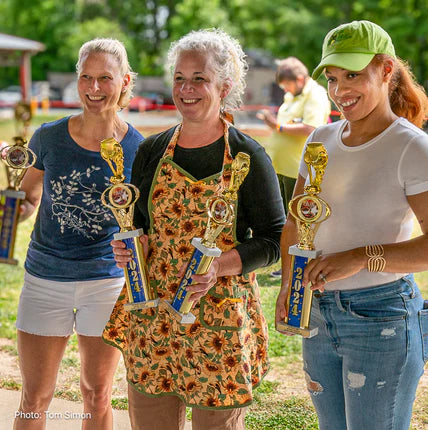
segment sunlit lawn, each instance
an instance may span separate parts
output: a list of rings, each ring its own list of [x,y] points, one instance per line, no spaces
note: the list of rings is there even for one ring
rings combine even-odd
[[[301,368],[301,340],[299,336],[285,337],[274,330],[274,306],[279,288],[279,281],[269,277],[272,267],[258,271],[258,278],[261,289],[262,306],[269,325],[270,346],[269,353],[272,362],[271,375],[261,385],[257,391],[255,401],[248,413],[246,423],[247,429],[297,430],[318,428],[316,416],[303,386],[304,385]],[[12,346],[2,347],[8,354],[16,355],[16,335],[14,327],[19,296],[23,275],[23,264],[34,217],[19,225],[15,256],[20,261],[17,266],[0,265],[0,338],[12,339]],[[76,337],[72,336],[62,363],[56,396],[73,400],[81,400],[78,384],[78,372],[79,364]],[[428,429],[428,412],[426,408],[428,401],[428,383],[425,381],[418,391],[412,424],[414,429]],[[115,408],[127,408],[125,378],[122,363],[115,378],[116,386],[112,403]],[[13,125],[10,121],[0,120],[0,140],[10,141],[15,132]],[[284,394],[286,386],[291,384],[289,377],[301,381],[302,388],[297,395]],[[428,272],[415,275],[424,295],[428,299]],[[19,390],[21,381],[8,380],[0,380],[0,387]],[[5,184],[4,172],[0,169],[0,187]],[[142,130],[146,136],[153,133],[156,129]],[[35,125],[47,120],[39,117],[35,120]],[[61,386],[61,377],[65,382]],[[277,377],[286,374],[285,378]],[[278,269],[279,263],[273,267]]]

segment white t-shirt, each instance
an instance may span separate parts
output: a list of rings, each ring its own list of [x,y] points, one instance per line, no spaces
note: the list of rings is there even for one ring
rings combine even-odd
[[[308,142],[322,142],[328,151],[328,161],[319,196],[331,206],[331,216],[320,225],[314,241],[316,249],[321,249],[324,255],[373,244],[387,244],[408,240],[411,236],[413,225],[413,214],[406,197],[428,191],[428,135],[404,118],[399,118],[378,136],[364,144],[356,147],[345,146],[341,140],[342,132],[348,121],[344,120],[317,128],[308,138]],[[369,272],[364,269],[358,273],[346,279],[326,283],[326,290],[347,290],[368,287],[391,282],[403,276],[399,273],[387,273]],[[307,177],[307,168],[302,158],[299,173],[302,177]]]

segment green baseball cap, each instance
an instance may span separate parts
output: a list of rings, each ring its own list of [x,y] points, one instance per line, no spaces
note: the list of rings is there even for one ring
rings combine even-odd
[[[325,38],[323,44],[321,61],[312,74],[313,79],[317,79],[326,66],[334,66],[352,71],[359,71],[365,68],[370,62],[376,54],[387,54],[395,59],[395,50],[391,39],[387,32],[375,23],[365,20],[343,24],[335,28],[328,33]]]

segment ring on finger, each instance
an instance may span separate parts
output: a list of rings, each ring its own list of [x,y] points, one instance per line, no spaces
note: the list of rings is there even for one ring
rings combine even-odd
[[[323,281],[326,284],[328,281],[325,275],[321,272],[319,274],[319,279]]]

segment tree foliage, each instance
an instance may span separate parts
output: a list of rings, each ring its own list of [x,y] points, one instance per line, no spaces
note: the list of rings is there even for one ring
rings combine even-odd
[[[428,55],[428,34],[425,29],[425,24],[428,20],[427,0],[347,0],[275,0],[160,0],[68,0],[61,3],[55,0],[1,0],[0,5],[0,31],[40,41],[46,45],[46,51],[33,57],[33,79],[44,79],[48,71],[73,71],[79,44],[93,37],[106,35],[119,38],[127,47],[133,69],[143,75],[159,75],[163,73],[163,58],[171,42],[192,30],[201,28],[220,27],[239,39],[245,49],[262,49],[279,58],[291,55],[298,56],[311,70],[319,61],[323,36],[334,26],[356,19],[369,19],[381,25],[391,34],[398,56],[409,61],[419,81],[424,83],[427,79]],[[5,75],[0,68],[0,78]]]
[[[129,37],[122,31],[118,23],[112,22],[106,18],[102,17],[97,17],[89,21],[85,21],[76,25],[65,41],[58,48],[58,55],[63,65],[67,64],[67,70],[74,70],[79,50],[82,44],[89,40],[99,37],[115,38],[119,40],[125,45],[130,63],[135,64],[137,60],[137,56],[135,53],[133,44]]]

